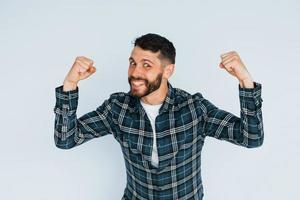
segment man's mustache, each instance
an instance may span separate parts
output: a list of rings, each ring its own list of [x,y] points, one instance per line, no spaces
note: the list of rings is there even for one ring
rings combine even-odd
[[[131,84],[131,81],[140,81],[141,80],[145,82],[145,83],[149,82],[147,80],[140,77],[136,77],[130,76],[128,79],[128,80]]]

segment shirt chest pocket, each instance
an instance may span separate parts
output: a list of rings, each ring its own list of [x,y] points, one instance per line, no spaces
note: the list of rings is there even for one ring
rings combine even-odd
[[[143,121],[135,120],[131,119],[130,122],[126,123],[126,125],[123,125],[119,124],[119,128],[123,136],[123,144],[124,144],[129,148],[131,152],[136,154],[138,153],[144,155],[150,155],[151,147],[151,142],[152,136],[151,127],[149,130],[149,125],[145,124],[145,122]]]
[[[158,140],[158,145],[159,151],[161,155],[174,155],[184,146],[190,145],[192,144],[194,140],[194,136],[193,129],[192,127],[184,126],[180,127],[179,127],[172,129],[169,130],[169,134],[167,134],[163,137]]]
[[[126,139],[125,139],[128,144],[128,148],[129,147],[131,152],[137,154],[141,154],[146,156],[150,156],[152,154],[150,153],[152,148],[150,144],[151,140],[150,138],[143,136],[146,134],[141,130],[136,130],[136,132],[134,133],[132,132],[126,133]]]

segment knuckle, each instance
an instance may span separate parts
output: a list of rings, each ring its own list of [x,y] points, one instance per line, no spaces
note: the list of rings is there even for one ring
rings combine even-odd
[[[239,63],[238,60],[234,60],[233,63],[235,65],[237,65]]]
[[[91,59],[88,59],[87,57],[87,62],[91,65],[95,62]]]
[[[76,58],[75,62],[78,66],[79,65],[82,63],[77,59]]]
[[[78,56],[77,55],[76,60],[78,60],[82,59],[82,56]]]
[[[232,62],[234,62],[238,61],[238,58],[234,56],[232,59]]]
[[[76,60],[76,64],[81,67],[84,67],[85,64],[80,60]]]
[[[84,67],[80,67],[80,71],[83,72],[85,72],[87,69]]]
[[[84,63],[83,62],[81,66],[86,69],[88,69],[88,64]]]

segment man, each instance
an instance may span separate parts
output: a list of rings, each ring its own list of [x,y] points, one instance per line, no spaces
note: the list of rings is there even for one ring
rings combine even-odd
[[[148,200],[155,199],[203,199],[203,189],[201,175],[201,152],[206,136],[210,136],[249,148],[258,147],[262,145],[264,137],[261,107],[262,103],[261,94],[261,84],[254,82],[238,54],[233,51],[221,55],[220,68],[224,69],[239,80],[239,93],[241,113],[240,118],[230,113],[220,109],[207,100],[199,93],[192,95],[180,89],[174,88],[168,81],[174,71],[175,57],[175,49],[172,43],[165,38],[156,34],[146,34],[136,39],[129,59],[128,78],[130,89],[128,93],[121,92],[112,94],[101,106],[77,119],[76,112],[78,101],[78,82],[88,77],[96,71],[91,59],[84,57],[77,57],[72,67],[66,77],[62,86],[56,88],[55,123],[55,143],[58,148],[69,149],[79,145],[93,138],[112,134],[120,145],[125,159],[127,178],[127,184],[122,199],[144,199]]]

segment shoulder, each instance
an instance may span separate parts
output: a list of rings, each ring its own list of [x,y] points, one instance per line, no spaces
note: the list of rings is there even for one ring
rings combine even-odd
[[[112,93],[107,101],[110,103],[114,111],[121,112],[122,110],[126,110],[133,111],[136,103],[136,99],[132,96],[131,96],[129,92],[114,92],[116,93]]]
[[[129,96],[127,93],[123,92],[114,92],[116,93],[112,93],[110,96],[111,99],[123,99],[127,97],[128,96]]]
[[[182,89],[178,88],[174,88],[174,90],[175,102],[181,104],[179,103],[190,102],[194,102],[203,100],[203,97],[201,93],[200,92],[194,93],[196,94],[191,94],[188,92]]]
[[[199,92],[192,94],[184,90],[178,88],[174,88],[175,99],[174,104],[175,110],[178,110],[182,108],[187,106],[191,108],[198,110],[198,109],[202,111],[202,112],[206,112],[212,107],[214,108],[215,106],[208,100],[204,97],[203,96],[201,92]]]
[[[124,104],[125,103],[129,103],[131,97],[128,93],[122,92],[116,92],[111,94],[110,95],[108,100],[110,101],[110,102],[115,104],[115,103],[119,104],[118,103]]]

